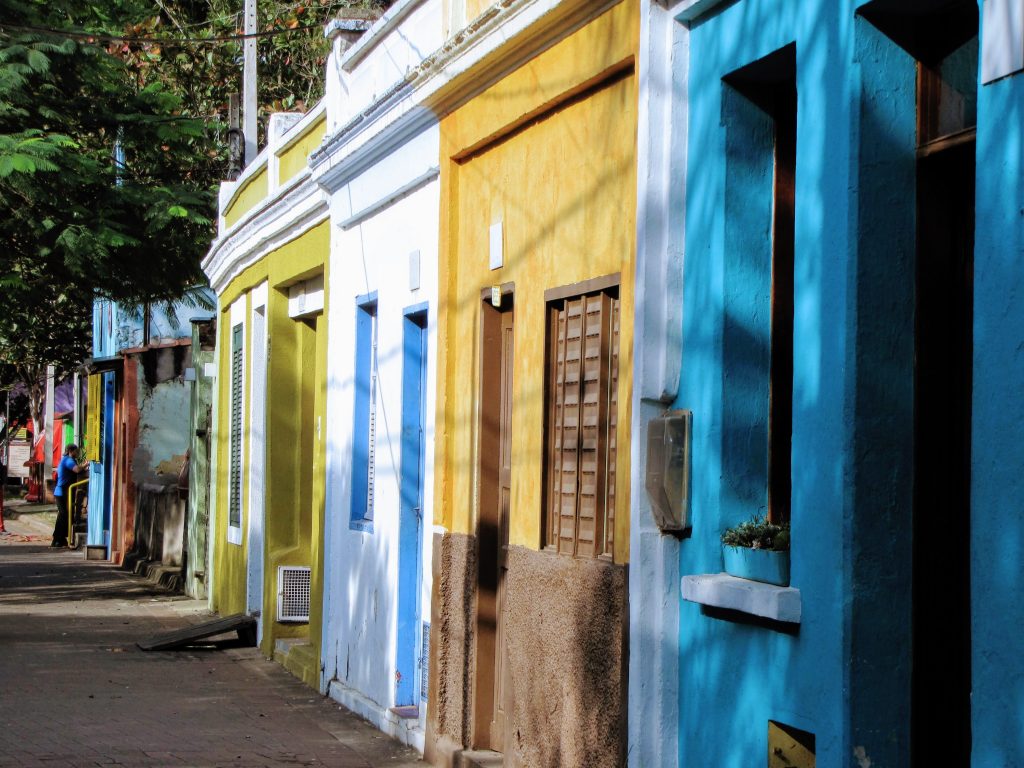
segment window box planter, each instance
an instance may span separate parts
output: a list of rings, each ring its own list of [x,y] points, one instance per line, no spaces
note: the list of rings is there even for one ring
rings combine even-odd
[[[723,545],[724,570],[728,574],[735,577],[784,587],[789,585],[790,577],[790,564],[789,551],[780,551]]]
[[[787,521],[776,525],[758,514],[750,519],[725,530],[722,535],[724,569],[726,573],[735,577],[785,587],[789,585],[790,577],[790,528]]]

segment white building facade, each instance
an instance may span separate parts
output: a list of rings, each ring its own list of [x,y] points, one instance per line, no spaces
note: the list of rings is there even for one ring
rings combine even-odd
[[[327,403],[324,604],[320,689],[385,732],[422,751],[426,709],[431,570],[439,203],[439,132],[433,113],[415,104],[406,77],[444,42],[441,0],[408,0],[396,3],[351,47],[346,44],[342,22],[328,28],[334,47],[327,66],[327,137],[309,159],[313,177],[329,198],[331,233]]]

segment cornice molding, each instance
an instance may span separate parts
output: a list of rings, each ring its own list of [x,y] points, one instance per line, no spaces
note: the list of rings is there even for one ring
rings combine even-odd
[[[364,34],[345,51],[339,63],[343,70],[350,73],[403,21],[414,11],[424,4],[425,0],[399,0],[378,19],[369,28]],[[328,26],[326,33],[330,34],[334,28],[333,24]]]
[[[280,189],[278,194],[266,200],[233,227],[215,240],[202,265],[214,291],[220,295],[235,277],[268,254],[293,240],[329,217],[328,201],[323,191],[307,173]]]
[[[509,73],[582,27],[623,0],[499,0],[354,117],[329,135],[323,144],[311,154],[309,163],[314,179],[328,192],[334,191],[431,125],[460,107]]]

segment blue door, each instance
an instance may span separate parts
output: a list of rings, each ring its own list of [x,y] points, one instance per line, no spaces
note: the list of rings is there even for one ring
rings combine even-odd
[[[418,666],[421,560],[423,533],[423,510],[424,408],[426,376],[427,314],[425,306],[405,310],[403,328],[403,370],[400,480],[401,492],[399,538],[398,623],[396,658],[396,706],[418,705]]]

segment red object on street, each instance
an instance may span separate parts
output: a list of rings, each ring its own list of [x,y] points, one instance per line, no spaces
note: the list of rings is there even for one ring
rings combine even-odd
[[[42,484],[35,479],[35,477],[30,477],[28,483],[28,492],[24,500],[31,503],[38,503],[43,501],[42,488]]]

